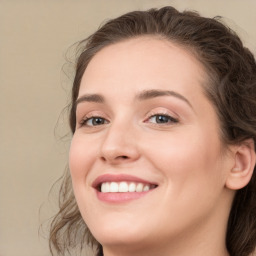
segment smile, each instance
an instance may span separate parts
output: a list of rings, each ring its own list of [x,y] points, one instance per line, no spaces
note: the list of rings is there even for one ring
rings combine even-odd
[[[129,192],[143,192],[148,191],[156,187],[156,185],[139,183],[122,181],[120,182],[103,182],[100,187],[100,192],[105,193],[114,193],[118,192],[122,193]]]
[[[105,174],[100,176],[93,182],[92,186],[96,191],[97,196],[99,200],[111,203],[120,203],[128,201],[142,197],[150,192],[159,186],[155,183],[142,179],[138,177],[125,174],[120,174],[116,175],[110,174]]]

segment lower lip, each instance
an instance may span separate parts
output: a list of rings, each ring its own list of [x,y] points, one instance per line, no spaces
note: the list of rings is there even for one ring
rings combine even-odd
[[[121,203],[129,201],[138,199],[144,196],[152,191],[153,190],[148,190],[150,191],[140,192],[130,192],[104,193],[97,191],[97,196],[100,201],[108,202],[111,203]]]

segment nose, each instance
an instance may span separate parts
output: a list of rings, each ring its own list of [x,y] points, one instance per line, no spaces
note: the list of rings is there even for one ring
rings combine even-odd
[[[138,148],[138,142],[136,139],[136,131],[132,127],[128,127],[124,125],[116,124],[111,124],[111,125],[106,132],[104,139],[101,146],[101,150],[100,154],[101,160],[110,164],[115,165],[136,161],[140,156]]]

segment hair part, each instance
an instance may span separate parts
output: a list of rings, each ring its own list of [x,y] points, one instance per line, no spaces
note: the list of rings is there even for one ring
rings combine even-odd
[[[203,86],[206,95],[212,103],[219,118],[221,127],[220,136],[223,142],[227,145],[240,143],[247,139],[252,138],[256,143],[256,65],[254,57],[250,51],[244,47],[240,39],[235,32],[221,23],[221,17],[209,18],[201,17],[198,13],[189,11],[180,12],[172,7],[166,7],[159,9],[151,9],[147,11],[137,11],[131,12],[109,21],[89,37],[79,43],[80,52],[76,64],[76,72],[73,84],[69,121],[72,134],[76,128],[76,103],[82,77],[90,60],[104,47],[132,38],[146,36],[156,36],[172,42],[186,49],[193,54],[204,66],[210,82]],[[56,250],[57,255],[65,255],[65,252],[78,245],[82,247],[88,243],[98,248],[97,256],[103,255],[102,247],[93,237],[83,221],[73,195],[70,175],[68,172],[63,180],[60,195],[60,209],[52,223],[50,237],[50,245],[52,256]],[[226,246],[231,256],[249,256],[255,248],[256,240],[256,170],[247,186],[236,193],[230,214],[227,227]]]

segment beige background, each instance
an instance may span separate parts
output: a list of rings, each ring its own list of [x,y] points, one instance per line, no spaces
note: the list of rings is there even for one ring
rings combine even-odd
[[[223,15],[227,18],[227,22],[239,33],[251,49],[256,53],[256,0],[222,0],[218,1],[190,0],[165,1],[143,0],[47,0],[42,1],[36,0],[0,0],[0,124],[0,256],[40,256],[49,255],[47,241],[38,235],[38,226],[54,212],[54,196],[48,197],[48,193],[54,181],[62,174],[67,162],[69,138],[60,139],[60,135],[54,135],[54,129],[61,111],[67,103],[71,83],[61,70],[62,66],[65,62],[65,53],[70,45],[92,32],[105,20],[131,10],[172,5],[180,9],[195,9],[207,16]],[[63,134],[63,120],[61,117],[57,134]],[[41,214],[38,213],[41,206]]]

